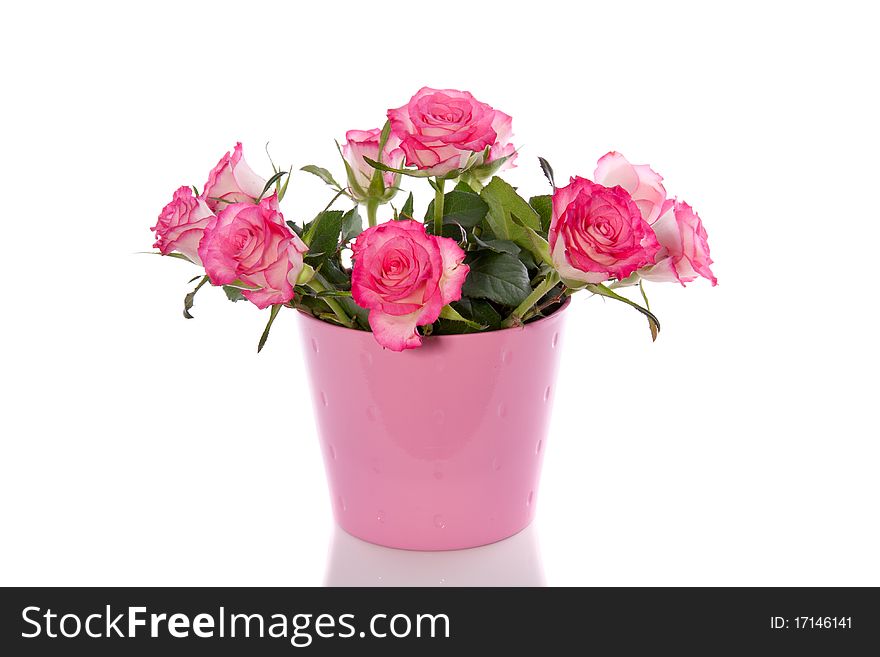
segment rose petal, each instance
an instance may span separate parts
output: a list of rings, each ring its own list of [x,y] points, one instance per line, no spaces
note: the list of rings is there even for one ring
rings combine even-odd
[[[640,210],[644,219],[651,225],[660,216],[666,197],[666,191],[662,183],[663,178],[647,165],[633,165],[621,154],[613,151],[608,153],[599,160],[594,174],[594,181],[607,187],[620,186],[627,191]]]
[[[462,294],[461,289],[469,272],[469,266],[463,263],[465,253],[454,239],[442,237],[436,238],[442,261],[443,274],[439,282],[439,287],[443,306],[460,299]],[[430,320],[434,321],[436,317]]]
[[[422,341],[416,330],[419,312],[415,312],[404,315],[390,315],[377,310],[371,310],[369,314],[369,323],[377,342],[384,347],[397,352],[421,346]]]

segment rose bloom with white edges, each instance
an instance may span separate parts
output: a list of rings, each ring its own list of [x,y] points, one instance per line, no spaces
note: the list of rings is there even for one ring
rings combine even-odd
[[[227,152],[211,171],[203,189],[202,196],[210,209],[216,213],[228,204],[247,201],[254,202],[261,196],[267,182],[252,170],[243,157],[242,143],[237,143],[231,153]]]
[[[153,246],[165,255],[175,252],[182,254],[195,264],[202,264],[197,251],[206,227],[214,215],[202,197],[196,198],[189,186],[182,186],[174,194],[172,201],[165,206],[159,216],[156,225],[151,228],[156,234],[156,241]]]
[[[655,256],[653,264],[637,271],[637,278],[658,282],[679,282],[683,285],[694,280],[700,276],[711,281],[713,286],[718,282],[710,268],[712,261],[709,253],[708,236],[699,217],[690,205],[682,201],[667,199],[662,177],[647,164],[633,165],[620,153],[610,152],[599,160],[594,175],[596,181],[605,186],[618,185],[627,191],[654,232],[661,247]]]
[[[640,289],[645,305],[625,290],[644,281],[688,284],[702,277],[716,284],[705,226],[691,204],[667,195],[663,177],[647,164],[633,164],[620,152],[610,151],[599,159],[590,179],[577,175],[558,188],[548,161],[539,159],[554,192],[525,194],[497,175],[517,161],[512,117],[462,90],[423,87],[402,106],[384,111],[387,121],[381,128],[347,131],[339,148],[347,185],[341,185],[333,171],[312,163],[299,169],[316,176],[332,189],[333,196],[309,221],[285,221],[278,204],[287,192],[293,167],[273,168],[275,193],[267,199],[268,182],[245,161],[241,142],[225,153],[211,170],[200,195],[195,187],[179,186],[156,220],[154,246],[160,254],[181,256],[204,268],[202,280],[184,297],[185,317],[205,282],[222,287],[232,302],[243,297],[261,309],[272,308],[257,348],[261,349],[282,306],[348,329],[370,331],[378,344],[397,353],[416,348],[435,337],[523,328],[561,310],[567,297],[582,289],[633,306],[649,318],[652,340],[657,338],[660,323],[647,305],[647,291]],[[418,208],[418,185],[431,186],[433,199],[426,208]],[[379,207],[391,204],[392,219],[379,224]],[[409,194],[401,207],[391,203],[400,190]],[[367,209],[364,222],[357,206]]]
[[[401,141],[401,147],[406,155],[406,164],[436,176],[441,176],[464,166],[473,155],[492,146],[494,159],[511,154],[513,150],[508,143],[499,141],[499,130],[503,140],[509,139],[511,133],[510,117],[475,99],[469,92],[446,89],[442,91],[423,86],[403,107],[388,110],[387,114],[393,132]]]
[[[461,298],[461,289],[470,267],[462,263],[465,253],[455,241],[449,238],[428,235],[422,223],[410,220],[388,222],[363,231],[353,245],[352,297],[358,305],[369,310],[369,323],[377,341],[384,347],[396,351],[418,347],[422,344],[422,339],[415,328],[437,321],[443,306]]]
[[[346,134],[346,141],[342,148],[343,156],[354,175],[355,181],[364,191],[369,189],[375,169],[365,161],[365,157],[375,161],[379,161],[379,147],[381,132],[378,128],[370,130],[349,130]],[[397,136],[390,134],[383,148],[381,162],[386,165],[393,168],[401,168],[404,162],[405,154],[400,147],[400,140]],[[382,175],[385,188],[394,187],[396,174],[392,172],[384,171]]]
[[[273,195],[257,204],[245,202],[232,204],[223,209],[208,225],[198,251],[212,285],[228,285],[238,281],[250,288],[243,291],[243,296],[262,309],[271,305],[289,302],[294,296],[294,286],[303,267],[303,254],[309,249],[286,224],[278,208],[277,198]]]
[[[651,264],[660,247],[653,232],[629,194],[620,187],[609,188],[575,176],[568,186],[558,188],[553,196],[549,241],[555,266],[562,278],[572,284],[598,284],[610,279],[623,280],[641,267]]]

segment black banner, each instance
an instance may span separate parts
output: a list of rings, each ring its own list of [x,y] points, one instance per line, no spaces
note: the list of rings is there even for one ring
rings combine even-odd
[[[98,655],[159,654],[165,656],[198,654],[275,655],[302,653],[320,655],[368,654],[447,655],[463,649],[490,648],[493,653],[509,650],[518,655],[584,654],[594,648],[629,655],[634,649],[705,655],[737,649],[746,654],[865,654],[865,649],[880,647],[880,596],[875,588],[767,588],[483,589],[153,588],[14,588],[0,590],[0,655]]]

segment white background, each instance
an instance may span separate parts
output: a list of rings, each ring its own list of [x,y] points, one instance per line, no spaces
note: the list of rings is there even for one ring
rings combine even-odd
[[[241,139],[250,164],[266,177],[271,171],[261,149],[267,140],[277,163],[341,168],[332,143],[350,128],[373,128],[422,85],[462,88],[513,116],[521,165],[507,177],[530,194],[547,192],[535,156],[550,158],[559,176],[591,175],[597,158],[612,148],[663,173],[668,189],[697,208],[709,232],[719,285],[651,286],[651,300],[664,328],[653,345],[642,317],[627,308],[583,295],[573,302],[535,528],[549,585],[880,585],[877,389],[878,126],[876,25],[862,3],[448,2],[19,3],[5,8],[0,37],[2,63],[3,335],[0,476],[0,584],[219,585],[322,584],[333,527],[293,312],[283,312],[262,355],[254,350],[267,316],[246,304],[229,304],[218,290],[202,289],[189,322],[180,317],[187,280],[199,272],[184,262],[148,256],[154,219],[179,184],[201,185],[220,155]],[[282,208],[289,219],[311,218],[329,199],[326,187],[306,173],[296,173]],[[444,561],[450,580],[426,560],[408,569],[413,583],[466,583],[480,556],[463,566]],[[519,582],[515,554],[508,572],[499,579]],[[353,568],[370,579],[369,549],[363,563]]]

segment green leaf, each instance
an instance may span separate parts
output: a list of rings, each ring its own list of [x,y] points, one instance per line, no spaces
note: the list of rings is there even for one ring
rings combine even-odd
[[[531,228],[523,225],[517,215],[511,214],[512,221],[520,227],[522,232],[518,243],[540,260],[553,267],[553,263],[548,241]]]
[[[489,147],[482,153],[483,162],[475,166],[471,166],[474,162],[469,162],[467,171],[462,175],[478,189],[482,187],[479,181],[487,179],[496,174],[502,167],[513,155],[505,156],[489,162],[485,161],[489,154]]]
[[[540,219],[537,213],[523,198],[519,196],[514,188],[499,177],[494,177],[479,194],[489,207],[487,218],[495,233],[500,238],[511,239],[512,234],[516,233],[515,226],[511,225],[509,215],[516,214],[523,224],[535,230],[540,230]]]
[[[359,306],[354,302],[352,298],[341,298],[337,300],[343,307],[348,315],[354,318],[362,330],[371,330],[370,327],[368,317],[370,311]]]
[[[541,234],[545,236],[548,232],[552,218],[552,195],[542,195],[540,196],[534,196],[529,199],[529,205],[539,214],[541,225]]]
[[[535,286],[529,295],[504,321],[504,326],[508,327],[520,325],[530,317],[540,311],[535,307],[553,288],[557,286],[560,280],[559,274],[554,270],[550,270],[543,279],[534,281]]]
[[[475,299],[468,297],[463,297],[452,305],[465,316],[478,323],[489,328],[498,327],[501,323],[503,318],[493,305],[487,301],[482,299]]]
[[[260,352],[265,345],[268,338],[271,327],[281,307],[280,303],[275,305],[271,306],[270,316],[266,326],[260,338],[257,351]]]
[[[446,224],[443,224],[441,234],[440,236],[450,238],[459,243],[459,246],[464,249],[467,245],[467,232],[465,228],[455,223],[450,223]],[[434,229],[433,222],[428,222],[425,226],[427,234],[432,235],[434,234]]]
[[[235,302],[245,299],[240,288],[234,287],[228,285],[224,285],[223,290],[230,301]]]
[[[412,219],[414,215],[414,204],[413,195],[411,191],[409,195],[401,210],[400,215],[408,217],[406,218]]]
[[[236,288],[242,290],[258,290],[263,289],[259,286],[255,286],[249,285],[238,279],[237,279],[226,285],[229,287]]]
[[[523,263],[516,257],[506,253],[485,252],[479,255],[469,264],[470,270],[462,289],[464,295],[472,297],[485,298],[507,306],[517,306],[528,297],[532,290],[527,269]]]
[[[282,186],[280,183],[276,183],[276,189],[278,196],[279,203],[283,199],[286,194],[291,177],[292,171],[292,166],[287,173],[287,177]]]
[[[379,158],[383,152],[388,139],[391,133],[391,126],[390,121],[386,121],[380,133],[380,136],[378,148]]]
[[[359,235],[363,230],[363,221],[358,211],[358,207],[356,206],[343,215],[342,220],[341,236],[340,243],[346,244]]]
[[[521,262],[530,270],[534,270],[539,268],[538,264],[535,260],[533,255],[530,251],[521,250],[517,255]]]
[[[539,156],[538,159],[542,170],[545,176],[548,180],[555,191],[557,187],[555,183],[554,174],[553,170],[551,166],[548,161],[544,158]]]
[[[507,253],[511,255],[518,255],[521,251],[520,247],[513,242],[508,240],[491,239],[483,241],[481,238],[472,233],[470,239],[481,248],[490,250],[499,253]]]
[[[194,318],[189,311],[191,310],[194,304],[194,298],[199,289],[210,279],[206,274],[195,288],[189,293],[185,295],[183,315],[186,319],[190,319]]]
[[[435,175],[433,171],[427,170],[394,168],[369,158],[364,157],[365,162],[374,168],[382,171],[386,171],[418,178],[428,178]]]
[[[637,270],[629,276],[623,279],[617,280],[607,286],[613,290],[641,284],[641,278]]]
[[[472,192],[458,191],[454,190],[444,195],[443,218],[443,223],[455,223],[467,228],[472,228],[477,225],[486,217],[489,207],[480,196]],[[427,209],[424,221],[427,223],[433,221],[434,201],[432,200]]]
[[[297,236],[302,237],[303,233],[303,229],[297,224],[293,221],[287,219],[286,223],[290,228]]]
[[[257,199],[257,201],[261,200],[266,194],[271,187],[283,176],[288,175],[288,171],[278,171],[267,181],[260,195]]]
[[[490,207],[485,219],[496,238],[512,241],[521,247],[531,252],[539,260],[552,264],[548,242],[535,231],[541,230],[541,221],[537,212],[507,183],[496,176],[481,192],[481,196]]]
[[[336,324],[340,324],[339,319],[329,310],[325,300],[319,299],[318,297],[309,295],[309,291],[300,287],[295,288],[296,294],[296,308],[307,311],[314,316]],[[339,299],[341,303],[345,299]]]
[[[343,223],[343,211],[329,210],[318,214],[315,219],[306,226],[304,231],[303,240],[309,247],[310,252],[306,254],[305,259],[309,264],[317,269],[323,261],[337,250]]]
[[[607,287],[601,284],[586,284],[586,289],[598,295],[607,297],[624,303],[634,308],[646,316],[652,337],[652,341],[656,340],[660,330],[659,320],[652,312],[633,301],[614,292]]]
[[[455,310],[460,316],[465,318],[468,322],[462,322],[444,318],[442,314],[440,319],[434,323],[434,334],[463,334],[498,328],[502,322],[502,318],[489,301],[482,299],[473,299],[469,297],[464,297],[448,306]]]
[[[476,193],[474,189],[464,180],[459,180],[454,189],[454,191],[459,191],[469,193]]]
[[[306,165],[301,168],[301,170],[311,173],[319,178],[328,185],[341,190],[341,186],[335,180],[332,175],[327,169],[314,165]]]
[[[321,275],[334,287],[350,287],[351,282],[350,277],[350,272],[344,271],[337,257],[325,259],[320,268]]]
[[[179,259],[183,260],[192,264],[196,264],[192,260],[183,254],[176,252],[170,252],[172,253],[164,254],[168,257]],[[156,255],[164,255],[159,252],[155,252]],[[152,251],[148,253],[153,253]]]
[[[487,327],[476,322],[469,320],[461,315],[461,314],[450,305],[446,305],[441,309],[440,316],[441,318],[466,324],[470,328],[477,330],[481,330]]]

